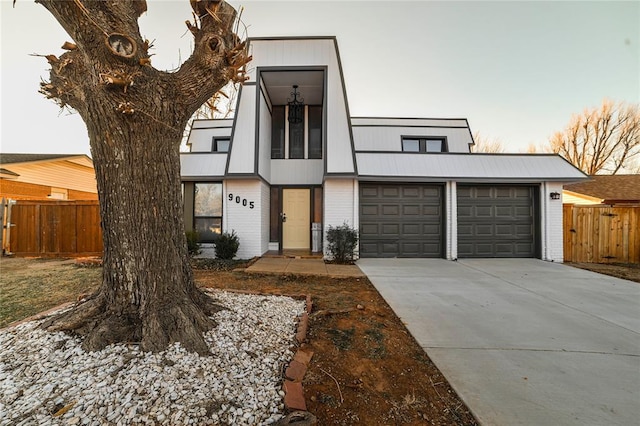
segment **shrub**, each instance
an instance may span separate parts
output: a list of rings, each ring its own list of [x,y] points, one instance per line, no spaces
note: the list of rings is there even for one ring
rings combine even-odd
[[[350,263],[354,260],[354,255],[358,240],[358,232],[345,223],[343,225],[335,227],[329,225],[326,236],[328,245],[327,246],[329,254],[335,263],[342,264]]]
[[[186,236],[189,256],[193,256],[197,255],[201,253],[201,245],[199,242],[199,235],[197,231],[193,230],[188,230],[190,231],[186,231]]]
[[[232,231],[232,233],[223,232],[217,239],[214,243],[216,255],[217,258],[221,259],[230,260],[234,258],[238,250],[240,244],[239,239],[235,231]]]

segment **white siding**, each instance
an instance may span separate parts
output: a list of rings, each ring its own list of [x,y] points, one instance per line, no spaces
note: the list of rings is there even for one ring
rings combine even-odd
[[[181,175],[183,179],[187,179],[197,177],[224,177],[227,158],[227,154],[223,153],[197,154],[184,153],[180,155],[181,167]]]
[[[230,137],[231,133],[231,128],[201,128],[197,129],[191,129],[187,143],[190,147],[190,152],[212,152],[212,142],[214,137]]]
[[[457,184],[453,181],[446,182],[445,191],[445,206],[446,210],[445,217],[445,224],[444,224],[446,232],[445,251],[445,257],[449,260],[453,260],[457,259],[457,226],[458,228],[457,219]]]
[[[266,100],[261,90],[260,99],[260,109],[259,148],[259,173],[264,179],[269,180],[271,179],[271,154],[270,150],[271,144],[271,131],[272,125],[271,114]]]
[[[550,192],[562,192],[562,182],[544,182],[541,186],[541,201],[542,255],[543,260],[555,262],[563,262],[563,207],[562,200],[550,200]]]
[[[254,167],[256,134],[255,129],[256,97],[256,85],[244,85],[241,91],[236,116],[233,139],[232,141],[228,173],[233,174],[254,173]]]
[[[324,164],[323,160],[307,160],[285,159],[283,160],[270,160],[271,164],[271,184],[276,185],[318,185],[322,184],[324,173]]]
[[[228,180],[224,182],[223,231],[230,232],[235,231],[239,238],[240,244],[237,257],[246,259],[261,255],[267,251],[269,235],[268,219],[269,211],[269,193],[264,183],[258,180]],[[235,201],[235,197],[248,200],[246,206]],[[249,205],[250,201],[255,204],[252,210]],[[233,195],[233,200],[229,201],[229,194]]]
[[[326,248],[326,231],[329,226],[339,226],[345,223],[358,230],[359,226],[359,212],[358,181],[351,179],[326,179],[324,187],[324,236],[323,240],[325,245],[324,250],[325,256],[327,255]]]
[[[401,140],[402,136],[430,137],[445,138],[448,146],[448,152],[469,153],[469,145],[472,141],[469,128],[421,127],[388,127],[370,126],[372,127],[353,126],[353,132],[355,151],[402,151],[402,147]]]
[[[370,126],[374,125],[385,126],[403,126],[432,127],[469,127],[466,119],[428,118],[401,118],[379,117],[353,117],[351,120],[353,126]]]
[[[2,167],[20,175],[13,180],[20,182],[61,188],[93,193],[97,193],[97,187],[94,168],[77,164],[79,160],[73,161],[59,160],[29,163],[13,164],[6,164]]]

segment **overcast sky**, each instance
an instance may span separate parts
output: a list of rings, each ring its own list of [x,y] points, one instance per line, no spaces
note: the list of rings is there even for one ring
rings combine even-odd
[[[486,1],[454,2],[416,1],[388,1],[243,1],[229,1],[234,6],[244,6],[243,20],[248,27],[249,36],[337,36],[344,71],[349,105],[352,116],[468,118],[472,131],[501,141],[510,152],[524,151],[529,143],[544,144],[552,134],[566,125],[572,114],[600,104],[603,98],[640,103],[640,2],[558,2]],[[49,66],[45,59],[30,54],[62,54],[61,43],[70,39],[44,8],[30,0],[18,0],[14,9],[10,0],[1,0],[1,152],[63,153],[91,153],[84,124],[78,115],[60,111],[55,104],[38,93],[39,82],[47,77]],[[189,1],[148,0],[148,12],[139,19],[143,36],[156,42],[152,65],[160,69],[175,69],[190,54],[192,37],[183,22],[191,17]]]

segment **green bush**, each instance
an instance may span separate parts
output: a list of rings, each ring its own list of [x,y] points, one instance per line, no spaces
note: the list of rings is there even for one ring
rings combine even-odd
[[[240,244],[239,239],[235,231],[232,231],[232,233],[223,232],[216,240],[214,243],[215,248],[216,256],[219,259],[231,260],[235,257],[238,250]]]
[[[358,231],[352,228],[345,222],[343,225],[335,227],[329,225],[326,236],[328,253],[332,257],[334,262],[340,264],[346,264],[351,263],[354,259],[355,250],[358,242]]]
[[[201,245],[199,242],[199,235],[197,231],[193,230],[188,230],[190,231],[186,231],[186,235],[188,251],[189,255],[193,256],[197,255],[201,253]]]

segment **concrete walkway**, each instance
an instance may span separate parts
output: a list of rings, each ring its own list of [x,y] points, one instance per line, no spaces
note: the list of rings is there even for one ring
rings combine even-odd
[[[264,257],[257,260],[256,262],[246,269],[246,273],[273,274],[311,275],[322,276],[327,276],[335,278],[360,277],[365,276],[358,266],[354,265],[347,265],[327,264],[321,259],[305,259],[277,257]]]
[[[358,264],[480,421],[486,425],[638,425],[640,421],[640,284],[569,267],[533,259],[482,259],[453,262],[439,259],[362,259]]]

